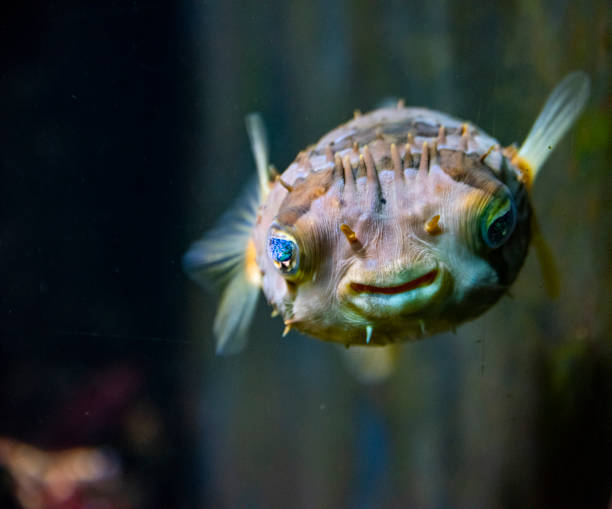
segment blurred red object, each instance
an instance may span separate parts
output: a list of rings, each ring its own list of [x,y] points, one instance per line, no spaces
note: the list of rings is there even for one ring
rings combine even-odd
[[[113,490],[113,483],[117,484],[120,471],[120,465],[118,460],[112,453],[96,448],[79,447],[56,451],[44,451],[33,446],[5,437],[0,437],[0,465],[3,465],[13,478],[15,487],[15,495],[24,509],[79,509],[84,508],[109,509],[119,507],[115,502],[110,500],[106,493]],[[118,504],[122,507],[129,507],[129,504]]]

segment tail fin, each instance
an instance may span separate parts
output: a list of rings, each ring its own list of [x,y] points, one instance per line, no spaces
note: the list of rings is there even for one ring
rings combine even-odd
[[[243,194],[221,218],[213,230],[205,234],[201,240],[195,242],[184,256],[183,261],[184,268],[191,278],[203,285],[211,282],[223,288],[223,291],[213,326],[213,330],[216,337],[216,353],[222,355],[235,354],[243,349],[247,341],[247,331],[253,317],[261,284],[259,271],[255,263],[255,251],[251,235],[254,227],[258,208],[267,195],[269,178],[268,169],[268,150],[263,122],[258,114],[252,114],[246,117],[247,129],[256,161],[258,176],[258,186],[251,183]]]
[[[586,73],[579,71],[574,71],[568,75],[558,84],[550,95],[517,155],[527,162],[532,171],[531,182],[535,179],[539,170],[558,142],[571,127],[582,111],[589,96],[590,80]]]

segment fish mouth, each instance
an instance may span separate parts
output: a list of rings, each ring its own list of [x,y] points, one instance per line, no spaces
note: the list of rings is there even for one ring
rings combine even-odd
[[[377,286],[364,284],[351,281],[350,286],[353,291],[357,293],[367,293],[387,295],[394,295],[414,290],[414,289],[426,286],[432,283],[436,278],[438,274],[438,269],[436,268],[425,274],[400,285],[390,286]]]
[[[351,274],[347,274],[339,289],[339,299],[360,316],[369,319],[391,319],[398,316],[416,315],[442,299],[448,288],[449,282],[445,268],[437,262],[434,267],[429,267],[422,269],[411,267],[383,280],[376,278],[363,278],[362,270],[356,270]]]

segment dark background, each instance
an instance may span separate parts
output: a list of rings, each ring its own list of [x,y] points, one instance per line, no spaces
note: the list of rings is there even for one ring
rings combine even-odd
[[[1,6],[0,17],[0,434],[49,451],[79,446],[104,447],[119,458],[122,472],[94,492],[109,507],[425,507],[607,507],[612,490],[612,403],[611,208],[610,14],[605,1],[571,2],[328,2],[16,2]],[[566,73],[579,67],[592,75],[592,98],[582,119],[546,165],[534,192],[534,206],[560,266],[563,292],[556,302],[546,298],[535,257],[531,256],[509,299],[459,332],[405,347],[399,370],[384,384],[365,388],[349,375],[334,347],[293,334],[280,342],[281,323],[261,307],[248,350],[238,358],[216,358],[210,329],[217,300],[189,282],[180,269],[182,252],[225,210],[254,171],[242,117],[250,111],[261,111],[268,125],[273,162],[282,170],[300,149],[351,116],[355,107],[366,111],[390,95],[469,119],[506,144],[523,139],[547,94]],[[84,487],[81,496],[53,507],[85,507],[92,487]],[[4,492],[12,491],[8,466]]]

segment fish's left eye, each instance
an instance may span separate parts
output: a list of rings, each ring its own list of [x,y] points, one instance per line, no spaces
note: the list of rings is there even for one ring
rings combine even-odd
[[[295,274],[298,268],[299,256],[299,249],[296,241],[284,232],[273,229],[268,238],[268,255],[278,270],[284,274],[289,275]]]
[[[486,210],[481,223],[481,234],[484,241],[487,246],[494,249],[502,246],[509,238],[515,229],[516,223],[516,208],[514,202],[511,197],[508,195],[500,199],[493,201]]]

